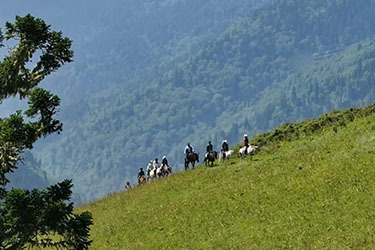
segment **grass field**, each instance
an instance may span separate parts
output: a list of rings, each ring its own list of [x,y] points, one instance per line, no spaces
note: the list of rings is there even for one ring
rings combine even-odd
[[[262,142],[262,150],[252,160],[236,158],[224,163],[218,163],[212,168],[201,167],[173,175],[169,177],[126,192],[114,194],[106,198],[81,207],[79,211],[88,210],[93,214],[94,224],[91,231],[93,243],[91,249],[187,249],[191,250],[204,249],[375,249],[375,116],[372,111],[356,116],[337,115],[347,112],[360,113],[365,109],[331,113],[325,117],[342,117],[333,122],[321,124],[313,129],[306,129],[309,125],[319,123],[324,117],[292,125],[284,126],[270,133],[256,137],[253,141]],[[299,136],[279,136],[281,131],[290,126],[294,128],[284,135],[295,133]],[[272,134],[279,137],[271,140]]]

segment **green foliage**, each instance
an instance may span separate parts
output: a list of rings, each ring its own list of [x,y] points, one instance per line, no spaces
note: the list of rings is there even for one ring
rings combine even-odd
[[[375,245],[372,235],[375,215],[373,194],[375,190],[374,177],[375,118],[372,106],[362,110],[335,112],[305,123],[321,124],[321,128],[295,140],[288,140],[289,136],[279,140],[280,147],[275,147],[270,151],[263,151],[254,157],[253,161],[233,159],[225,163],[218,164],[213,168],[199,167],[194,170],[186,171],[126,192],[114,194],[102,200],[91,203],[80,209],[88,209],[96,217],[96,222],[92,229],[93,249],[285,249],[372,249]],[[346,126],[333,131],[330,123],[322,122],[327,117],[345,120]],[[350,122],[352,114],[358,114],[354,120]],[[301,124],[289,124],[296,128]],[[293,131],[289,138],[294,138]],[[118,220],[111,220],[115,215]]]
[[[31,149],[36,141],[40,138],[56,132],[60,132],[63,124],[53,118],[60,103],[60,99],[47,91],[36,87],[42,79],[65,63],[70,62],[74,52],[70,51],[71,41],[67,38],[62,38],[62,32],[50,31],[50,27],[40,19],[36,19],[29,14],[24,17],[17,17],[14,24],[6,22],[6,40],[14,40],[18,42],[9,55],[0,64],[0,102],[12,95],[18,95],[22,98],[28,97],[29,109],[23,113],[19,111],[7,118],[0,119],[0,249],[24,249],[28,246],[49,246],[68,249],[87,249],[91,242],[89,238],[89,227],[92,223],[91,214],[87,212],[77,215],[73,214],[73,203],[67,203],[71,196],[72,181],[67,180],[50,187],[45,191],[37,190],[27,191],[20,189],[14,189],[7,191],[6,186],[9,182],[7,175],[15,170],[25,149]],[[42,54],[32,70],[26,68],[31,62],[35,53]],[[55,241],[50,237],[57,234],[60,239]]]
[[[72,184],[68,179],[62,182],[50,187],[45,191],[36,190],[28,191],[17,189],[13,189],[7,194],[7,198],[3,205],[4,217],[4,230],[5,234],[2,239],[3,245],[6,249],[20,249],[27,245],[71,249],[87,249],[91,242],[89,239],[89,227],[92,223],[91,215],[87,212],[77,215],[73,215],[73,204],[64,202],[70,199]],[[49,238],[50,235],[59,235],[64,239],[55,241]]]
[[[18,44],[12,51],[11,55],[4,58],[0,68],[0,75],[1,83],[0,88],[0,100],[12,95],[18,94],[22,97],[29,95],[28,91],[33,88],[50,73],[56,70],[65,63],[72,61],[73,52],[70,50],[71,42],[68,38],[63,38],[61,32],[51,31],[50,26],[45,24],[43,20],[34,18],[29,14],[24,17],[17,16],[14,24],[7,22],[6,27],[5,40],[13,39],[18,40]],[[32,57],[36,51],[41,52],[40,59],[31,70],[26,65],[32,61]]]

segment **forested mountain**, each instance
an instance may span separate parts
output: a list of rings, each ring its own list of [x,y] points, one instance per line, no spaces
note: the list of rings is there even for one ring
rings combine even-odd
[[[56,178],[73,178],[77,191],[81,192],[89,199],[100,197],[108,193],[122,188],[125,181],[134,180],[138,167],[145,167],[150,159],[167,155],[176,171],[183,162],[183,147],[189,140],[201,153],[207,140],[212,140],[217,149],[222,139],[227,139],[231,145],[237,143],[245,132],[251,135],[273,128],[282,123],[310,117],[333,109],[364,105],[374,102],[375,94],[374,86],[375,22],[375,1],[328,0],[226,1],[181,0],[171,1],[114,1],[86,5],[80,2],[75,11],[83,10],[82,19],[66,20],[75,40],[75,62],[48,82],[61,82],[61,86],[51,87],[64,99],[60,117],[64,123],[64,133],[38,145],[36,153],[50,174]],[[101,8],[94,19],[89,12]]]
[[[4,0],[7,7],[0,10],[0,21],[12,20],[16,14],[23,15],[29,12],[41,17],[56,28],[61,29],[74,40],[75,62],[66,67],[64,72],[51,79],[47,79],[45,83],[58,82],[49,87],[58,92],[62,99],[71,106],[73,102],[78,103],[84,94],[90,94],[104,88],[118,84],[130,87],[134,77],[142,78],[144,71],[149,71],[148,67],[164,67],[174,63],[180,56],[184,58],[200,48],[203,43],[214,38],[239,16],[249,15],[256,7],[261,6],[271,0],[173,0],[156,1],[152,0],[129,0],[91,1],[87,0],[77,1],[69,0],[62,3],[56,3],[44,0],[39,0],[40,4],[36,5],[28,1],[16,2],[9,0]]]
[[[80,124],[81,117],[92,109],[90,96],[103,89],[120,85],[128,91],[139,88],[139,84],[148,85],[147,81],[141,80],[145,72],[152,72],[155,67],[161,72],[163,67],[172,68],[175,61],[180,60],[199,50],[201,46],[214,38],[239,16],[247,15],[270,0],[237,1],[219,0],[212,1],[190,0],[160,1],[140,0],[83,1],[78,2],[70,0],[60,3],[41,0],[37,4],[26,1],[18,2],[5,0],[4,4],[6,8],[0,9],[0,23],[14,19],[15,15],[23,15],[29,13],[42,18],[54,28],[63,30],[64,34],[73,39],[73,48],[75,52],[74,63],[65,67],[61,71],[45,80],[45,87],[51,89],[62,98],[60,117],[64,124],[64,130],[70,128],[75,131],[75,125]],[[73,178],[79,191],[81,185],[91,189],[70,168],[77,168],[77,164],[61,159],[53,163],[46,161],[44,152],[38,153],[39,158],[49,166],[48,171],[58,180],[65,177]],[[105,180],[108,184],[100,195],[106,194],[110,190],[118,190],[120,177],[122,182],[127,178],[133,178],[134,168],[130,174],[125,174],[130,168],[120,163],[128,170],[124,169],[115,181]],[[23,106],[17,100],[7,100],[6,105],[1,106],[0,115],[4,116]],[[41,142],[39,147],[58,158],[62,155],[53,148],[50,143],[46,144]],[[104,171],[94,167],[93,162],[86,162],[88,156],[85,156],[83,169],[87,168],[91,171]],[[46,139],[50,142],[62,140],[59,136]],[[80,149],[74,148],[75,154],[81,154]],[[63,155],[68,159],[75,156]],[[95,142],[99,145],[105,142]],[[103,157],[98,153],[97,158]],[[138,79],[136,84],[133,79]]]
[[[10,183],[9,187],[28,189],[29,190],[36,189],[43,189],[50,185],[50,181],[49,180],[46,172],[42,168],[40,162],[36,160],[30,152],[26,151],[23,156],[23,162],[18,163],[18,169],[13,173],[8,176]]]

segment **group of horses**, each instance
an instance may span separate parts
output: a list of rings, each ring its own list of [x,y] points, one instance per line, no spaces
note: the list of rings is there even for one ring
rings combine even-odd
[[[172,173],[172,169],[170,166],[163,164],[161,164],[155,161],[150,161],[148,165],[147,166],[147,175],[146,177],[142,176],[139,178],[138,183],[140,185],[145,183],[148,181],[153,181],[151,180],[162,178],[167,176],[171,174]]]
[[[140,185],[152,180],[165,177],[172,173],[172,169],[167,165],[160,164],[154,161],[150,161],[147,167],[147,177],[139,177],[138,184]],[[206,153],[204,160],[206,166],[213,166],[215,160],[218,159],[221,161],[223,161],[231,158],[234,152],[232,149],[227,151],[218,153],[215,151]],[[199,154],[195,152],[191,152],[186,156],[185,161],[185,170],[189,170],[191,164],[191,168],[195,168],[195,162],[199,163]],[[242,159],[247,156],[250,156],[251,161],[254,154],[255,156],[256,150],[259,148],[256,146],[250,145],[247,147],[243,147],[239,149],[239,157]]]
[[[218,154],[216,151],[206,153],[204,162],[206,166],[210,166],[212,167],[215,160],[218,159],[220,160],[218,161],[223,161],[227,159],[230,159],[233,153],[233,150],[229,150],[227,151],[223,151]]]
[[[218,154],[218,152],[214,151],[206,153],[204,160],[206,166],[210,166],[212,167],[215,160],[218,159],[221,161],[231,158],[234,152],[233,150],[229,150],[227,151],[223,151]],[[251,161],[254,154],[255,155],[256,151],[259,147],[252,145],[247,146],[249,147],[243,147],[239,149],[239,157],[242,159],[247,156],[250,156]],[[194,152],[190,152],[185,159],[185,170],[189,170],[189,165],[190,163],[193,169],[195,166],[195,162],[199,162],[199,154],[198,154]]]

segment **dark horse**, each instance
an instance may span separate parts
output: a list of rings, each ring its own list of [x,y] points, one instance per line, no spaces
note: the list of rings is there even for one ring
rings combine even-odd
[[[189,169],[189,163],[193,164],[192,165],[192,168],[196,167],[195,166],[195,161],[198,162],[199,162],[199,155],[197,153],[193,152],[191,153],[189,153],[187,157],[185,159],[185,170]]]
[[[204,162],[205,160],[205,164],[207,167],[209,163],[211,163],[211,167],[213,166],[213,162],[217,159],[217,153],[218,152],[215,151],[211,152],[207,154],[205,159]]]

